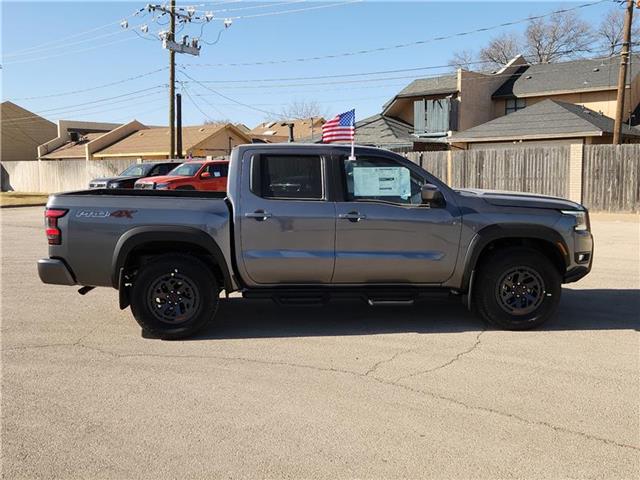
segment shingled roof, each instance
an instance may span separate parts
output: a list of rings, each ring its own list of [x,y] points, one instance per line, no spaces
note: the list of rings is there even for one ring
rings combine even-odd
[[[545,95],[555,93],[610,89],[616,88],[619,68],[619,60],[616,56],[609,59],[587,59],[551,64],[539,64],[523,66],[493,93],[492,98],[505,98]],[[635,77],[640,71],[640,55],[634,55],[631,64],[631,78]]]
[[[403,97],[423,95],[433,95],[454,93],[458,91],[457,80],[457,74],[452,74],[450,75],[444,75],[436,77],[417,79],[413,81],[406,87],[398,93],[396,97]]]
[[[500,117],[467,130],[452,135],[447,140],[451,143],[479,142],[490,141],[515,141],[527,139],[573,138],[578,137],[600,136],[613,133],[614,125],[614,120],[590,109],[578,105],[547,99],[505,116]],[[626,136],[640,137],[640,130],[624,125],[622,134]]]
[[[387,113],[388,109],[396,100],[401,98],[420,97],[435,95],[446,95],[458,92],[457,78],[457,74],[448,74],[439,76],[419,79],[414,80],[391,99],[383,105],[383,114]]]
[[[85,147],[87,143],[100,137],[106,134],[108,132],[102,132],[100,133],[89,133],[83,136],[77,141],[69,141],[48,153],[41,156],[42,159],[66,159],[79,158],[84,159],[86,155]]]
[[[413,127],[409,124],[393,118],[377,114],[362,120],[356,123],[356,143],[363,145],[388,146],[412,145],[418,139],[412,135]]]

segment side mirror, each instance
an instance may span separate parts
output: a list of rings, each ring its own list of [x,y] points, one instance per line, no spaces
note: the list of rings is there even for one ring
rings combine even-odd
[[[421,196],[423,204],[428,204],[433,207],[440,206],[444,204],[444,198],[442,194],[435,185],[426,183],[422,186],[421,191]]]
[[[206,171],[204,172],[199,176],[204,179],[208,178],[212,177],[211,176],[210,172]]]

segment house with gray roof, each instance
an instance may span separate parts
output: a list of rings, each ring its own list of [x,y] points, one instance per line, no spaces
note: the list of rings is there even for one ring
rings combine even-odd
[[[596,144],[611,143],[614,129],[614,120],[600,112],[575,104],[546,99],[528,107],[461,132],[455,133],[447,140],[457,147],[466,149],[512,147],[516,144],[533,146],[542,144],[546,145],[581,144]],[[628,143],[640,143],[640,129],[627,125],[623,125],[623,142]]]
[[[356,126],[357,137],[360,129],[367,128],[368,144],[374,144],[388,148],[405,150],[411,148],[416,151],[449,149],[449,145],[446,140],[453,132],[470,127],[494,118],[491,94],[504,82],[505,76],[515,73],[520,66],[527,64],[523,57],[518,56],[497,72],[475,72],[459,69],[454,73],[436,75],[414,80],[383,105],[381,114],[362,121],[361,127]],[[377,129],[386,132],[384,141],[374,142]],[[408,143],[414,146],[407,147]],[[399,125],[404,125],[400,130]]]
[[[549,98],[563,102],[579,104],[613,118],[616,110],[616,94],[620,60],[616,57],[601,59],[584,59],[552,64],[523,65],[500,86],[492,95],[496,116],[505,115]],[[637,78],[640,71],[640,55],[635,55],[631,58],[624,109],[626,122],[633,124],[640,123],[640,118],[635,118],[634,112],[640,100],[640,83]]]
[[[577,143],[586,144],[611,143],[617,100],[617,81],[619,69],[619,58],[585,59],[553,64],[520,65],[491,95],[493,106],[493,120],[451,133],[447,140],[453,147],[468,148],[492,148],[515,142],[519,144],[568,144]],[[634,143],[638,141],[637,130],[632,127],[639,123],[640,87],[640,55],[634,55],[631,59],[623,109],[625,125],[623,135],[624,141]]]

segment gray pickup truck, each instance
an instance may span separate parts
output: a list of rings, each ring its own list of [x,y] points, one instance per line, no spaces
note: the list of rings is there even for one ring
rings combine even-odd
[[[593,259],[593,244],[587,209],[569,200],[528,194],[453,189],[400,155],[374,148],[356,147],[354,160],[345,146],[277,144],[239,145],[232,151],[227,193],[103,189],[51,195],[44,214],[50,256],[38,262],[39,276],[44,283],[81,286],[81,294],[99,285],[119,290],[120,309],[128,306],[144,331],[159,338],[172,339],[189,336],[214,319],[221,293],[241,292],[244,298],[267,298],[283,304],[318,304],[337,297],[362,298],[371,305],[409,305],[422,296],[437,291],[456,294],[483,319],[503,328],[518,330],[536,327],[552,316],[559,303],[562,283],[575,282],[589,273]]]

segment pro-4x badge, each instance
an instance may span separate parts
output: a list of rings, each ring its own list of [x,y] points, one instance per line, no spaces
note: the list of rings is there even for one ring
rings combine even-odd
[[[132,219],[137,210],[117,210],[112,212],[104,210],[81,210],[76,213],[76,217],[83,218],[108,218],[106,217],[125,218]]]

